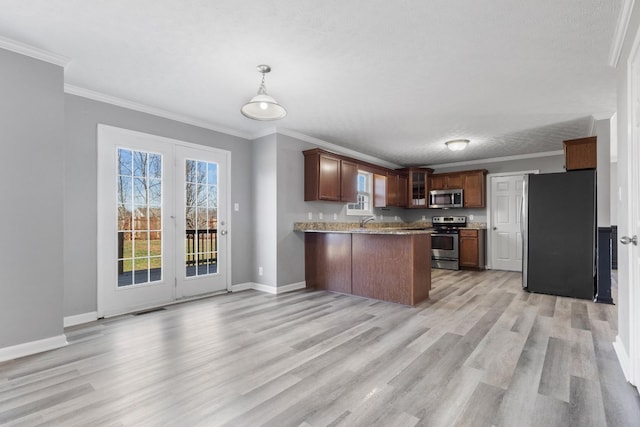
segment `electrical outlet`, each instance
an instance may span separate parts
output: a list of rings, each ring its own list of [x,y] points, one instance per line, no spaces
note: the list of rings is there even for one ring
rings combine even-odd
[[[239,203],[234,203],[234,211],[238,212],[239,210]]]
[[[263,268],[261,265],[258,269],[258,273],[260,277],[261,276],[263,275]]]
[[[472,215],[471,213],[468,217],[469,221],[473,221],[474,217],[473,213]]]
[[[336,218],[338,218],[336,213],[333,214],[333,219],[334,221],[338,219]]]
[[[318,215],[319,219],[322,220],[323,218],[323,214],[321,211]]]
[[[422,221],[426,221],[426,216],[423,215],[422,217]]]
[[[394,216],[394,221],[397,221],[398,220],[398,216]]]
[[[308,220],[312,220],[313,219],[313,215],[312,212],[308,212]]]

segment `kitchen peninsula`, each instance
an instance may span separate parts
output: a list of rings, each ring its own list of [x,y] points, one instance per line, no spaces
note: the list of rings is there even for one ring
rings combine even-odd
[[[305,232],[305,279],[308,287],[393,302],[408,305],[415,305],[428,298],[431,285],[431,231],[423,229],[383,228],[359,228],[352,225],[348,227],[315,223],[297,223],[293,225],[295,231]]]

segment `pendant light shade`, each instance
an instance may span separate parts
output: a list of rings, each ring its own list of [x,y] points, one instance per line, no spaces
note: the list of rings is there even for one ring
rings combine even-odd
[[[241,108],[241,113],[245,116],[251,119],[263,121],[276,120],[284,118],[287,113],[286,109],[277,102],[274,98],[267,94],[265,83],[265,74],[270,72],[271,68],[267,65],[258,65],[257,69],[262,75],[262,80],[257,95],[255,96]]]
[[[454,140],[446,141],[445,143],[449,149],[449,150],[453,151],[457,151],[464,150],[470,141],[467,139],[456,139],[458,140]]]

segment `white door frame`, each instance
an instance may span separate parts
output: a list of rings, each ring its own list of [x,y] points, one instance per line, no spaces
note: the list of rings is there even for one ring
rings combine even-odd
[[[227,161],[226,176],[227,190],[225,200],[226,210],[225,215],[227,219],[226,237],[223,241],[227,255],[225,264],[226,272],[226,290],[231,292],[232,274],[232,245],[230,236],[232,232],[231,201],[231,152],[226,150],[216,148],[137,131],[102,124],[98,124],[97,131],[98,136],[101,129],[115,131],[120,133],[173,145],[173,152],[176,146],[182,146],[200,150],[212,151],[223,155]],[[97,288],[97,311],[98,317],[112,316],[123,313],[105,313],[104,304],[101,300],[102,285],[100,277],[103,268],[110,268],[101,264],[100,257],[105,247],[103,240],[107,234],[104,229],[104,223],[101,219],[101,212],[106,212],[108,200],[101,196],[100,179],[100,162],[98,159],[98,182],[97,195],[98,200],[97,249],[98,279],[96,284]],[[201,295],[191,298],[176,299],[175,287],[171,301],[150,304],[136,309],[144,309],[182,302],[186,300],[200,298],[208,295]],[[175,188],[175,181],[172,177],[172,182],[166,184]],[[166,212],[167,215],[175,216],[172,208],[172,212]],[[98,147],[100,148],[100,137],[98,137]],[[174,226],[172,235],[176,235]],[[171,281],[175,283],[175,279],[171,277]],[[174,268],[174,278],[177,273]],[[172,256],[173,263],[176,257]]]
[[[619,207],[626,209],[618,209],[619,225],[619,237],[626,236],[640,235],[640,196],[638,192],[640,188],[640,175],[636,162],[640,157],[640,30],[634,36],[631,52],[626,65],[627,85],[627,113],[626,152],[619,153],[618,162],[625,161],[627,174],[619,183],[626,182],[626,194],[622,194],[625,204]],[[640,386],[640,265],[639,247],[630,244],[619,247],[619,262],[618,266],[619,294],[626,295],[626,299],[618,297],[618,324],[628,328],[629,341],[627,344],[618,334],[614,346],[621,366],[627,380],[635,386]],[[627,313],[628,320],[620,316]]]
[[[492,197],[491,182],[491,178],[496,177],[512,176],[516,175],[533,174],[538,174],[540,170],[528,170],[524,171],[520,171],[496,173],[487,174],[485,186],[487,190],[486,199],[487,236],[487,248],[486,248],[488,256],[486,257],[487,269],[493,269],[492,257],[493,241],[491,232],[493,227],[491,213],[491,203]]]

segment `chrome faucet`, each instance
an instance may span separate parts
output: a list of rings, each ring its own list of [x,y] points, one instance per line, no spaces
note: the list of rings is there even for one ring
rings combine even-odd
[[[360,228],[364,228],[367,223],[372,221],[376,219],[376,217],[375,216],[371,216],[373,217],[363,218],[361,219],[360,224]]]

